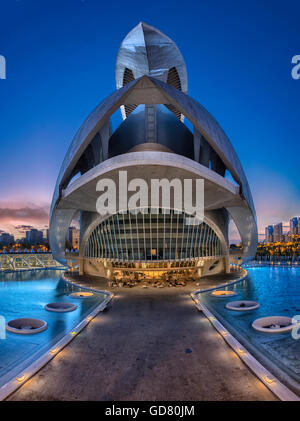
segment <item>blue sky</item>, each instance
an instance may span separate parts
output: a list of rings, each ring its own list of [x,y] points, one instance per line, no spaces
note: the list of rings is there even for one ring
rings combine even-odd
[[[300,94],[300,80],[292,80],[291,73],[293,56],[300,53],[300,4],[297,0],[278,1],[274,0],[245,2],[216,0],[204,1],[132,1],[126,4],[122,1],[106,2],[91,0],[18,0],[1,0],[0,54],[5,56],[7,64],[7,80],[0,80],[0,145],[1,149],[0,182],[0,229],[9,229],[24,224],[41,226],[46,225],[48,208],[61,162],[76,130],[92,109],[115,89],[115,59],[121,41],[136,24],[143,21],[160,29],[176,42],[185,59],[188,71],[189,93],[211,112],[225,130],[238,154],[249,180],[257,210],[260,233],[265,225],[278,222],[300,214],[299,148],[300,124],[299,112]]]

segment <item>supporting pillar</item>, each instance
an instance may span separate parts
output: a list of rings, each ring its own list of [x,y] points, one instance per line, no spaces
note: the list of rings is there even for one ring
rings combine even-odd
[[[79,260],[79,275],[83,275],[84,273],[84,260],[85,259],[81,258]]]
[[[225,273],[230,273],[230,264],[229,255],[225,255],[223,259],[224,259],[224,263]]]
[[[103,160],[105,160],[109,158],[109,141],[111,134],[111,130],[110,121],[109,118],[101,128],[99,132],[101,139],[102,144],[102,148]]]
[[[200,132],[194,127],[194,159],[198,162],[200,162],[200,152],[201,140],[202,136]]]

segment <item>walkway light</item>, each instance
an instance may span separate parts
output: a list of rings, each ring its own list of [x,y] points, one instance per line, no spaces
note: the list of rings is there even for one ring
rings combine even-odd
[[[271,384],[273,384],[275,381],[275,379],[268,376],[264,376],[263,379],[266,383]]]
[[[246,351],[245,350],[241,348],[237,348],[236,350],[237,352],[240,356],[244,356],[246,353]]]

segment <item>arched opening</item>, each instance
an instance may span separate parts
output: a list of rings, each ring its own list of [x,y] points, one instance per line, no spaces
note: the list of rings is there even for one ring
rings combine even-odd
[[[87,258],[96,258],[121,261],[147,261],[156,262],[160,261],[189,260],[206,257],[222,257],[224,254],[223,246],[220,239],[214,230],[205,222],[194,225],[188,225],[186,219],[188,215],[170,210],[166,213],[161,209],[156,213],[152,213],[150,208],[143,211],[140,210],[134,214],[130,212],[124,213],[118,213],[107,218],[94,228],[89,237],[85,245],[84,256]]]
[[[230,219],[228,231],[228,235],[230,248],[230,256],[237,262],[239,261],[243,251],[242,248],[242,242],[240,234],[234,221],[231,217]]]

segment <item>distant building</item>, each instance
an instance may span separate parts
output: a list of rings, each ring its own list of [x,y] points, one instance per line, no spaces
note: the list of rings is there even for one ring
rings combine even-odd
[[[44,229],[43,232],[43,244],[47,246],[49,246],[49,229]]]
[[[67,235],[67,241],[72,244],[71,245],[73,249],[79,249],[80,231],[80,230],[74,227],[69,227]]]
[[[282,222],[275,225],[274,226],[273,240],[274,242],[278,242],[282,241],[283,237],[283,227]]]
[[[291,242],[292,239],[291,236],[290,232],[286,233],[288,234],[283,234],[283,236],[282,241],[286,243]]]
[[[270,243],[273,242],[273,235],[274,229],[272,225],[269,225],[269,226],[265,228],[265,241],[266,243]]]
[[[291,235],[295,235],[299,233],[299,222],[300,218],[294,217],[290,219],[290,233]]]
[[[43,243],[43,232],[36,229],[31,229],[31,230],[26,232],[26,241],[31,245],[37,245]]]
[[[1,244],[6,246],[10,245],[14,243],[14,236],[9,234],[10,233],[2,233],[0,236],[0,242]]]

